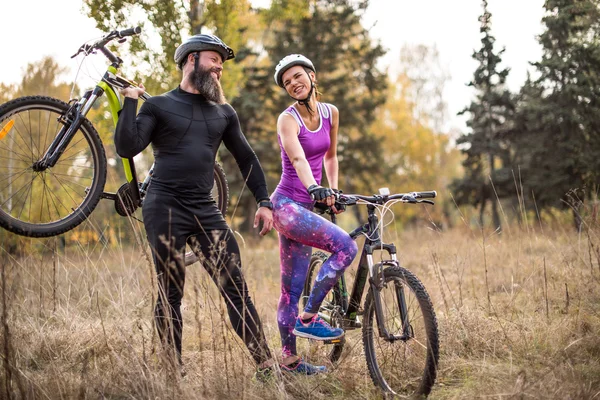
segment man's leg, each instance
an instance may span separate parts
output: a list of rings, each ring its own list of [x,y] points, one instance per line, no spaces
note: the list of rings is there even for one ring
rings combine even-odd
[[[144,218],[148,240],[150,244],[157,273],[158,293],[155,309],[155,320],[160,339],[167,351],[172,353],[175,349],[173,356],[181,363],[182,335],[183,323],[181,313],[181,308],[185,279],[185,268],[183,264],[183,256],[185,248],[185,235],[178,233],[172,218],[172,213],[168,210],[163,210],[150,216],[146,214]]]
[[[258,314],[249,295],[247,286],[241,270],[241,261],[239,247],[230,230],[219,230],[196,235],[188,241],[193,248],[199,247],[203,256],[201,260],[204,266],[217,286],[225,301],[231,323],[238,336],[243,339],[257,365],[261,365],[271,359],[271,354],[266,342]]]

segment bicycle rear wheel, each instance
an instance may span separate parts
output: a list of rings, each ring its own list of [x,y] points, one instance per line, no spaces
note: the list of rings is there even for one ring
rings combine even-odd
[[[343,319],[342,295],[340,288],[337,284],[328,294],[322,303],[318,314],[333,327],[339,327],[343,328],[342,323]],[[309,341],[309,346],[307,350],[307,354],[303,355],[308,362],[315,363],[319,363],[324,356],[332,363],[336,363],[341,356],[345,342],[343,338],[339,343],[330,344],[326,344],[316,341]],[[321,267],[328,257],[325,253],[317,250],[311,257],[303,291],[301,298],[302,307],[306,306],[316,278]]]
[[[373,288],[371,287],[366,298],[364,308],[363,343],[369,372],[373,382],[387,393],[411,396],[428,396],[435,381],[439,354],[438,332],[436,318],[430,298],[422,283],[410,271],[398,266],[392,266],[383,270],[385,285],[379,290],[384,321],[377,321]],[[377,322],[384,322],[388,332],[395,336],[395,340],[388,340],[380,335]],[[407,329],[403,329],[403,321],[400,304],[403,297],[406,310]]]
[[[33,237],[49,237],[71,230],[85,220],[97,205],[106,180],[106,156],[99,136],[89,120],[85,119],[55,165],[46,169],[35,168],[35,163],[40,160],[63,126],[63,122],[59,119],[69,108],[69,104],[57,99],[40,96],[29,96],[13,100],[0,106],[0,226],[18,235]]]
[[[229,191],[227,178],[223,168],[218,161],[215,161],[214,170],[214,185],[212,191],[212,196],[224,217],[225,216],[228,208],[229,200]]]

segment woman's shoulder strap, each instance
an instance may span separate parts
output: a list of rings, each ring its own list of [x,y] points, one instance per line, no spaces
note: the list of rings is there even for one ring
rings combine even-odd
[[[282,113],[284,114],[288,114],[292,116],[296,121],[299,127],[302,127],[303,125],[302,119],[297,110],[292,106],[290,106]]]
[[[331,105],[328,103],[324,103],[318,102],[318,107],[322,117],[331,121],[332,120],[332,116]]]

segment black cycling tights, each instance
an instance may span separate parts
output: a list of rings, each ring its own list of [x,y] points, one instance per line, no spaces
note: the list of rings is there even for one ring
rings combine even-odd
[[[238,245],[230,230],[215,230],[190,237],[186,240],[201,258],[201,262],[217,286],[226,303],[231,324],[238,335],[243,339],[257,365],[271,358],[258,315],[250,297],[240,266],[240,253]],[[179,362],[181,362],[182,318],[180,309],[185,279],[185,269],[183,262],[185,238],[171,233],[173,238],[169,244],[163,237],[148,237],[154,250],[153,254],[158,276],[159,294],[155,310],[155,318],[159,334],[163,343],[169,348],[175,348]],[[169,307],[165,308],[165,302]]]

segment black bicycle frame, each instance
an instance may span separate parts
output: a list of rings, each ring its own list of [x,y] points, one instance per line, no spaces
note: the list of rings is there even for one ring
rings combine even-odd
[[[385,266],[399,266],[395,245],[383,243],[379,234],[378,225],[378,218],[375,212],[375,205],[367,204],[368,214],[368,222],[349,233],[353,240],[364,234],[365,238],[358,267],[351,294],[349,298],[346,288],[346,282],[344,273],[340,278],[338,284],[342,298],[341,302],[343,313],[344,329],[358,328],[355,322],[360,314],[360,305],[367,281],[372,288],[379,333],[380,336],[391,342],[398,340],[408,340],[411,336],[411,328],[409,324],[403,285],[399,283],[395,283],[396,294],[398,302],[400,315],[403,323],[403,330],[402,335],[392,335],[386,329],[380,295],[380,290],[384,287],[385,283],[383,272]],[[386,251],[391,259],[376,264],[373,261],[374,251]]]

